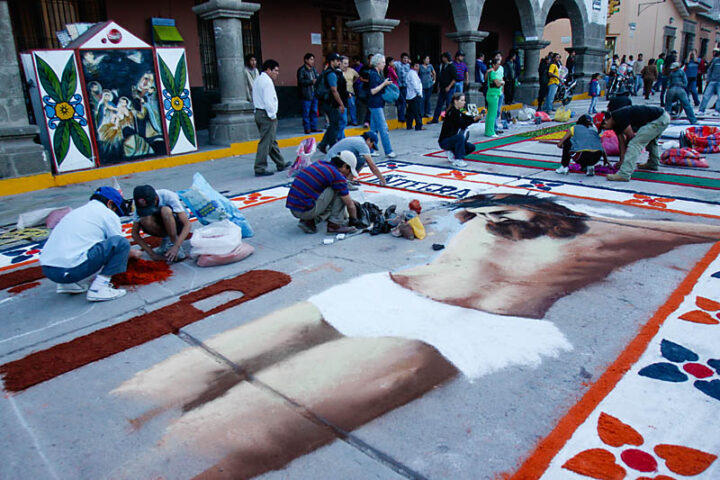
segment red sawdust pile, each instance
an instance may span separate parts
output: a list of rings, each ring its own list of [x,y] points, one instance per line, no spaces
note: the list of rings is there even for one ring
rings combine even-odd
[[[112,283],[116,286],[129,286],[146,285],[167,280],[173,273],[172,269],[168,263],[164,261],[154,261],[138,259],[129,259],[126,272],[112,276]]]
[[[41,267],[37,266],[36,267],[24,268],[23,269],[0,275],[0,290],[2,290],[29,282],[33,282],[44,278]]]
[[[12,294],[18,294],[24,291],[35,287],[41,284],[40,283],[39,280],[35,282],[22,284],[8,289],[8,292]]]
[[[214,284],[182,296],[178,302],[75,339],[0,366],[0,372],[4,377],[5,390],[15,393],[83,366],[147,342],[169,333],[177,333],[180,328],[258,297],[264,294],[287,285],[291,280],[290,276],[280,272],[268,270],[253,270],[234,278],[223,280]],[[234,299],[205,312],[192,305],[197,302],[226,291],[239,291],[243,293],[242,297]]]

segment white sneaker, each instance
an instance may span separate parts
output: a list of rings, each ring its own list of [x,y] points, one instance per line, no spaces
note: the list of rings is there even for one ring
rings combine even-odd
[[[79,294],[84,293],[88,291],[89,285],[85,283],[86,284],[80,283],[68,283],[64,284],[57,284],[56,289],[56,293],[61,294]]]
[[[86,297],[88,301],[94,302],[107,301],[112,300],[123,297],[127,292],[125,289],[117,289],[108,284],[108,285],[94,289],[92,288],[87,291]]]
[[[595,166],[590,166],[586,167],[586,176],[591,177],[595,175]]]
[[[467,161],[454,159],[452,162],[451,162],[454,167],[459,168],[463,168],[468,166],[468,163],[466,162]]]
[[[559,174],[565,175],[569,174],[569,167],[561,166],[554,171]]]
[[[485,137],[492,138],[499,138],[499,135],[497,134],[493,134],[495,135],[485,135]]]
[[[398,155],[394,152],[391,152],[385,156],[388,158],[394,158]]]

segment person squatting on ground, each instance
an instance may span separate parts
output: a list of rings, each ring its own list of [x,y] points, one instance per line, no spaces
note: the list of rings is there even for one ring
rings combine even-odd
[[[268,176],[274,174],[267,170],[267,161],[268,155],[275,163],[278,172],[289,166],[289,162],[285,162],[278,145],[276,138],[278,121],[277,117],[278,109],[278,99],[273,81],[277,79],[279,72],[279,65],[277,61],[269,59],[264,62],[262,67],[263,71],[254,82],[253,89],[253,102],[255,109],[255,121],[260,134],[260,138],[255,159],[254,170],[256,176]]]
[[[355,226],[363,226],[357,218],[357,212],[353,201],[349,194],[346,178],[357,178],[356,159],[352,152],[343,151],[328,162],[320,161],[313,163],[299,172],[292,183],[286,202],[286,206],[291,212],[293,216],[299,219],[299,228],[308,234],[317,232],[317,224],[327,219],[327,233],[352,233],[356,231]]]
[[[388,124],[385,119],[383,110],[385,103],[382,94],[386,86],[393,83],[390,79],[383,79],[382,75],[385,65],[385,57],[381,54],[374,54],[371,60],[371,69],[369,73],[369,89],[368,108],[370,112],[370,130],[379,134],[385,155],[390,158],[394,158],[396,155],[392,148],[390,141]]]
[[[585,114],[580,116],[575,125],[569,129],[563,138],[558,142],[557,146],[562,149],[561,167],[555,170],[557,174],[569,174],[569,167],[571,159],[578,163],[586,173],[587,176],[594,176],[595,172],[595,166],[602,157],[604,165],[609,165],[606,153],[604,152],[598,132],[593,127],[593,123],[592,119],[589,115]]]
[[[304,57],[304,63],[297,71],[296,77],[301,101],[304,132],[306,134],[317,131],[317,99],[315,95],[315,87],[319,76],[317,71],[314,66],[315,57],[312,53],[306,53]]]
[[[468,141],[466,129],[470,125],[477,122],[481,119],[480,115],[474,117],[465,113],[466,99],[464,93],[454,93],[452,100],[451,105],[447,110],[438,141],[439,146],[444,150],[448,152],[448,156],[453,166],[460,168],[467,166],[467,163],[463,160],[465,156],[475,150],[475,146]],[[488,121],[486,117],[486,126]]]
[[[670,114],[673,104],[677,100],[680,102],[691,124],[696,124],[697,120],[689,100],[687,92],[688,80],[685,72],[681,70],[679,62],[674,62],[670,67],[670,74],[668,80],[668,89],[666,93],[665,109]]]
[[[433,117],[430,123],[438,123],[441,112],[448,107],[454,91],[456,80],[456,69],[451,60],[451,56],[449,52],[444,52],[442,56],[442,62],[439,69],[438,94],[437,102]]]
[[[406,76],[406,97],[407,101],[406,126],[407,130],[411,130],[415,123],[415,130],[419,131],[423,129],[422,116],[423,87],[418,73],[420,65],[417,61],[413,60],[410,68]]]
[[[97,189],[90,198],[88,203],[68,213],[53,229],[41,252],[39,260],[44,275],[57,284],[56,293],[78,294],[87,292],[86,297],[88,301],[104,301],[119,298],[126,294],[126,290],[114,288],[110,283],[112,276],[126,271],[128,257],[140,258],[140,250],[131,250],[129,241],[123,235],[120,217],[127,214],[122,196],[115,188],[104,186]],[[89,286],[85,279],[97,273],[96,277]]]
[[[347,93],[346,82],[342,71],[340,68],[342,57],[336,53],[332,53],[327,56],[328,66],[321,75],[317,83],[325,83],[317,87],[317,91],[324,92],[319,99],[321,105],[321,109],[328,119],[329,125],[316,149],[324,153],[337,142],[340,132],[342,121],[341,117],[345,112],[345,103],[347,99]]]
[[[177,193],[166,189],[155,190],[151,185],[142,185],[135,187],[133,194],[135,209],[133,217],[132,234],[133,240],[155,261],[165,260],[169,262],[181,261],[186,257],[182,249],[182,244],[190,232],[190,221]],[[163,239],[161,245],[153,251],[140,234],[141,228],[144,233]]]
[[[346,138],[338,142],[330,149],[325,157],[324,161],[329,162],[333,158],[339,155],[344,151],[349,151],[356,157],[356,172],[361,171],[366,164],[377,178],[381,186],[386,186],[386,181],[372,159],[371,152],[377,150],[378,138],[376,133],[372,131],[366,131],[361,136]],[[347,185],[349,190],[357,190],[356,182],[351,182]]]
[[[487,114],[485,120],[485,136],[490,137],[497,137],[495,129],[495,125],[498,112],[498,107],[504,84],[503,76],[500,72],[500,63],[494,58],[488,60],[488,68],[487,72],[488,80],[488,87],[486,95],[486,100]]]
[[[713,96],[716,96],[715,111],[712,115],[720,115],[720,48],[713,48],[713,58],[710,64],[707,68],[706,75],[706,85],[703,91],[703,95],[701,103],[699,107],[699,114],[704,115],[706,107],[710,104]]]
[[[658,107],[633,105],[621,108],[612,112],[604,112],[596,115],[594,122],[598,129],[613,130],[617,135],[620,154],[620,162],[615,166],[619,167],[617,174],[609,174],[605,177],[610,181],[629,181],[635,168],[642,149],[646,148],[649,154],[647,163],[637,165],[637,168],[656,171],[659,167],[659,149],[657,141],[670,122],[670,116],[666,111]]]

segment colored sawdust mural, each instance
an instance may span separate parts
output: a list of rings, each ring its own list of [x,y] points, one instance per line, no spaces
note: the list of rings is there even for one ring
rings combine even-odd
[[[137,374],[113,390],[114,395],[151,401],[154,407],[130,422],[137,431],[169,409],[177,412],[165,428],[157,449],[175,456],[188,449],[218,461],[196,478],[247,478],[285,466],[288,462],[333,441],[372,420],[414,400],[460,376],[473,380],[508,367],[538,367],[545,361],[576,349],[554,323],[544,318],[556,301],[588,286],[607,280],[613,272],[641,260],[650,260],[683,245],[712,243],[720,239],[719,226],[673,221],[599,217],[582,213],[549,198],[512,194],[467,195],[447,207],[461,225],[444,250],[427,264],[397,271],[363,275],[299,303],[213,337],[205,343],[211,351],[220,352],[227,365],[198,361],[203,353],[191,347]],[[653,444],[655,456],[638,448],[626,448],[619,454],[625,466],[615,466],[614,454],[600,448],[578,453],[564,463],[566,469],[595,478],[616,478],[612,476],[591,476],[604,468],[613,475],[627,468],[657,469],[661,462],[687,472],[686,459],[708,467],[714,456],[698,447],[674,445],[669,440]],[[681,368],[697,375],[704,375],[697,358],[685,352]],[[631,434],[633,447],[644,445],[643,436]],[[347,309],[347,298],[353,298],[353,308]]]

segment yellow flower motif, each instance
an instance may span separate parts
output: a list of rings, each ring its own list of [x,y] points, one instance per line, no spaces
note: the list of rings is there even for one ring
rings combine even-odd
[[[60,102],[55,107],[55,113],[57,117],[61,120],[67,120],[73,118],[74,114],[75,114],[75,110],[73,106],[66,102]]]
[[[179,111],[183,109],[184,102],[183,101],[180,97],[176,96],[171,98],[171,102],[172,108],[177,111]]]

